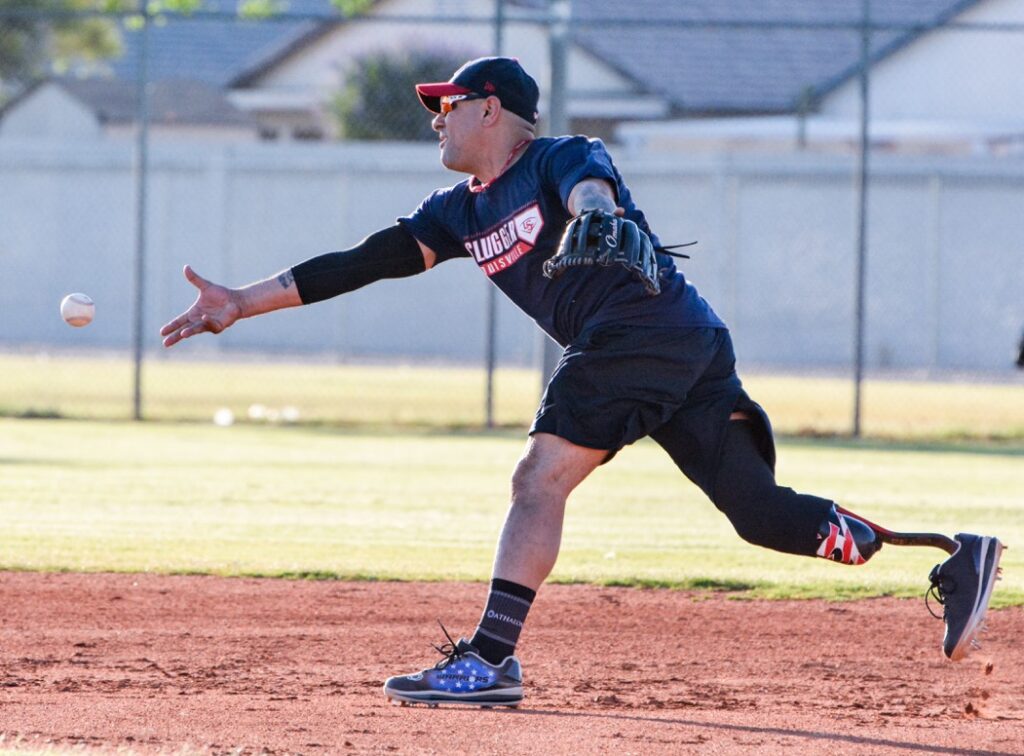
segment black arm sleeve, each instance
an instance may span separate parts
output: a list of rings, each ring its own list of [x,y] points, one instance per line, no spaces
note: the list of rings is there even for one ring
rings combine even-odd
[[[381,279],[406,277],[425,271],[425,265],[422,253],[415,237],[401,226],[396,225],[370,235],[356,246],[347,250],[324,254],[305,261],[291,268],[299,295],[304,304],[321,301],[356,289]]]

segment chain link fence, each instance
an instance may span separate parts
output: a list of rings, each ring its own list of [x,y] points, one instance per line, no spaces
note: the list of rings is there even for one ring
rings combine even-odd
[[[0,415],[447,426],[526,425],[531,418],[552,349],[520,312],[499,297],[472,265],[454,261],[415,278],[383,282],[329,302],[243,321],[218,338],[202,336],[165,351],[158,327],[188,307],[195,294],[180,272],[186,262],[212,280],[235,286],[266,277],[314,254],[344,248],[414,209],[428,192],[461,179],[440,167],[429,117],[411,91],[417,81],[446,79],[466,59],[496,52],[517,56],[542,85],[540,133],[584,133],[604,139],[653,227],[665,242],[700,241],[683,269],[732,328],[743,378],[783,432],[910,437],[1024,438],[1024,373],[1015,366],[1024,329],[1024,85],[1014,73],[1024,61],[1024,1],[782,2],[577,2],[538,0],[384,0],[380,2],[200,3],[120,8],[110,3],[0,0]],[[96,319],[86,328],[69,328],[57,314],[61,297],[82,290],[96,300]]]

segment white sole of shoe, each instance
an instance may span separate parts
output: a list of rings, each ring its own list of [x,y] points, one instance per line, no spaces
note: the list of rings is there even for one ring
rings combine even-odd
[[[523,691],[521,687],[503,688],[501,698],[489,698],[484,694],[469,694],[449,693],[437,691],[423,694],[422,696],[384,689],[384,693],[389,701],[400,705],[421,704],[433,708],[443,704],[447,705],[451,704],[489,708],[501,706],[515,708],[520,704],[523,698]]]

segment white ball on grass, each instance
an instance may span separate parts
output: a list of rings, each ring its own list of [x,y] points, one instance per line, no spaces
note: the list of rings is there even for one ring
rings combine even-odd
[[[231,409],[225,407],[219,409],[214,413],[213,420],[214,424],[220,427],[228,427],[234,424],[235,420],[235,416]]]

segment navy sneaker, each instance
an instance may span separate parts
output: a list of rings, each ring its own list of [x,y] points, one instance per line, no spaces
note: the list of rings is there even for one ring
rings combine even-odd
[[[929,576],[931,586],[926,594],[926,605],[930,595],[944,608],[945,633],[942,652],[951,660],[958,661],[964,658],[972,648],[979,647],[976,635],[982,629],[993,587],[1001,571],[998,565],[1003,547],[998,538],[961,533],[954,536],[960,547],[944,562],[934,567]]]
[[[456,642],[444,631],[449,642],[436,648],[444,657],[434,667],[413,674],[388,678],[382,688],[389,701],[396,701],[400,704],[421,703],[434,707],[442,703],[472,705],[484,707],[504,706],[515,707],[523,700],[521,665],[516,657],[510,655],[499,665],[492,664],[481,657],[475,648],[463,638]]]

